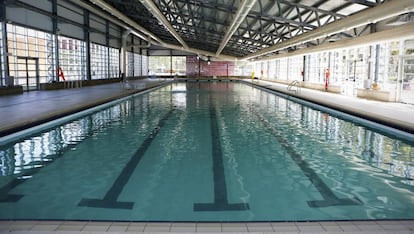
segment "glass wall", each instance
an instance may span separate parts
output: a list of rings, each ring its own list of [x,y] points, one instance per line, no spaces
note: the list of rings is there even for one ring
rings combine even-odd
[[[126,64],[126,77],[133,77],[134,75],[134,53],[132,52],[127,51],[126,54],[127,59]]]
[[[161,76],[166,75],[171,75],[171,57],[169,56],[149,56],[149,75],[157,75]]]
[[[143,55],[141,56],[142,60],[142,76],[148,76],[149,74],[148,75],[149,70],[148,61],[148,57],[147,55]]]
[[[409,41],[401,41],[389,42],[376,45],[372,45],[321,52],[298,56],[288,57],[259,62],[254,63],[254,72],[256,77],[263,77],[270,80],[304,80],[306,82],[318,84],[324,84],[326,76],[326,69],[329,68],[330,72],[329,84],[340,86],[343,94],[353,96],[357,94],[357,89],[374,89],[371,83],[375,83],[376,88],[385,91],[392,92],[390,97],[398,96],[401,84],[398,80],[402,73],[402,66],[408,67],[408,75],[414,55],[414,40]],[[410,83],[413,78],[403,82]],[[402,65],[404,59],[408,64]],[[304,69],[305,70],[304,77],[301,76]],[[410,86],[405,83],[405,87]]]
[[[118,49],[114,48],[109,48],[109,77],[107,78],[118,78],[120,74],[120,54]]]
[[[7,26],[7,36],[8,52],[9,70],[10,76],[14,77],[14,84],[23,86],[26,89],[37,89],[39,83],[45,83],[53,80],[53,67],[54,69],[53,59],[50,59],[53,54],[53,46],[54,36],[48,33],[15,25],[9,23]]]
[[[149,75],[169,76],[172,75],[185,75],[186,73],[186,56],[149,56],[148,59],[149,65],[148,63]],[[145,71],[144,67],[142,71]]]
[[[134,53],[134,76],[141,76],[142,74],[142,70],[141,72],[142,66],[142,61],[141,61],[142,59],[140,54]]]
[[[251,75],[253,68],[252,63],[245,61],[235,61],[234,68],[234,76],[246,76],[251,77]]]
[[[86,43],[80,40],[62,36],[58,36],[59,48],[59,66],[62,71],[66,81],[75,80],[82,80],[86,79],[86,65],[87,67],[86,60]]]
[[[186,74],[186,57],[184,56],[173,56],[172,59],[172,74],[175,75],[181,75],[181,76]]]
[[[2,31],[3,24],[4,23],[0,22],[0,86],[4,86],[6,85],[5,78],[5,74],[4,69],[5,69],[4,65],[6,63],[2,60],[4,59],[3,54],[3,29]]]
[[[108,52],[108,47],[93,43],[90,43],[90,58],[91,78],[94,79],[105,79],[109,77],[108,71],[107,67],[109,63]]]

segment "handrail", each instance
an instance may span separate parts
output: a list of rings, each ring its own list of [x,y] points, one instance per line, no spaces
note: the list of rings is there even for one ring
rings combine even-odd
[[[300,93],[301,89],[299,88],[301,88],[300,83],[298,80],[294,80],[287,86],[287,90],[290,91],[292,91],[296,93]],[[296,87],[296,89],[293,88]]]
[[[64,82],[63,80],[63,85],[64,89],[78,88],[82,88],[83,86],[82,80],[65,80]]]

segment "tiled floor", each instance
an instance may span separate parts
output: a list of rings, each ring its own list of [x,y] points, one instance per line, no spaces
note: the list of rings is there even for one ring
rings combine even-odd
[[[142,222],[90,222],[68,221],[0,221],[0,233],[26,233],[30,234],[39,233],[60,233],[64,234],[77,233],[160,233],[166,232],[177,233],[211,233],[222,232],[241,233],[245,232],[256,233],[373,233],[377,234],[384,233],[414,233],[414,220],[410,221],[348,221],[326,222],[257,222],[235,223],[161,223],[150,222],[148,223]]]

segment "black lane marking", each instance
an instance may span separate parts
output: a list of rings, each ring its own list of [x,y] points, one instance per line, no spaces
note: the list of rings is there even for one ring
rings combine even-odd
[[[195,203],[193,209],[195,211],[234,211],[249,210],[249,203],[229,203],[227,197],[227,189],[224,169],[222,148],[221,148],[219,132],[217,120],[216,111],[212,103],[210,101],[210,111],[211,127],[212,149],[213,172],[214,182],[214,203]]]
[[[361,205],[362,201],[356,197],[350,198],[338,198],[311,167],[306,161],[302,159],[301,155],[297,153],[293,147],[284,139],[276,129],[272,127],[270,123],[261,115],[253,110],[252,111],[265,126],[272,134],[278,140],[288,153],[293,160],[300,168],[306,176],[316,188],[323,198],[323,200],[307,201],[308,205],[316,208],[321,207],[336,206],[357,205]]]
[[[161,128],[163,127],[166,121],[170,118],[172,113],[174,109],[171,109],[168,113],[163,116],[160,120],[157,125],[150,134],[144,141],[131,158],[105,195],[103,199],[93,199],[84,198],[79,202],[78,206],[94,207],[101,208],[126,209],[132,209],[135,202],[123,202],[117,201],[120,194],[125,186],[129,180],[132,174],[142,158]]]

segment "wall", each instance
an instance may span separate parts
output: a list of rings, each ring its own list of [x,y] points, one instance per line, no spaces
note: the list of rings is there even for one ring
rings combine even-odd
[[[186,61],[186,76],[192,77],[203,76],[233,76],[234,74],[235,62],[231,61],[211,61],[209,65],[207,61],[200,60],[195,56],[187,56]]]

